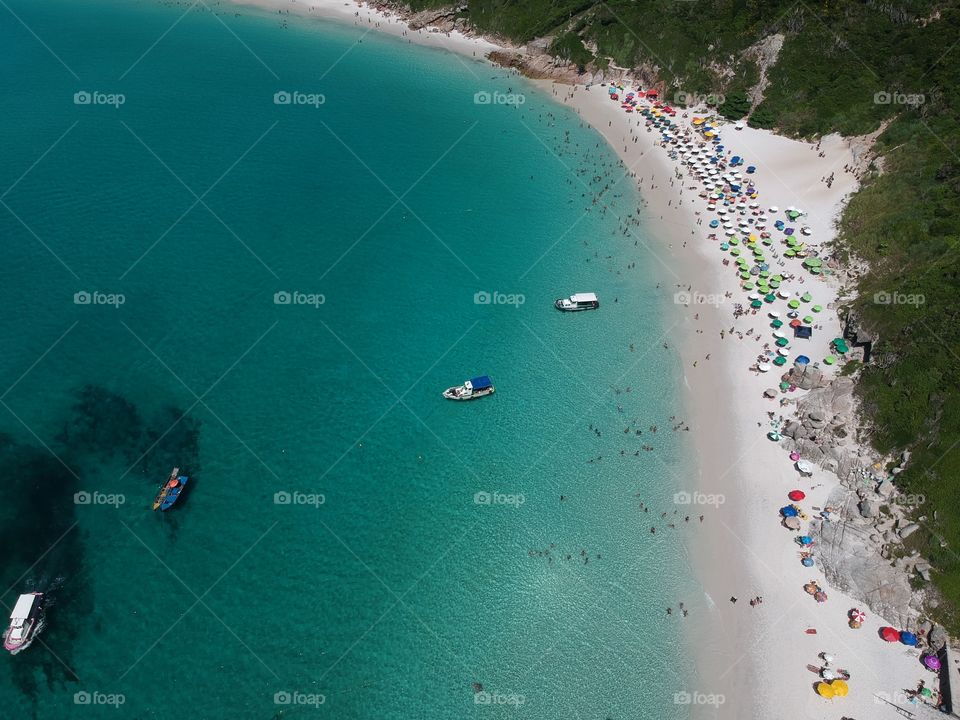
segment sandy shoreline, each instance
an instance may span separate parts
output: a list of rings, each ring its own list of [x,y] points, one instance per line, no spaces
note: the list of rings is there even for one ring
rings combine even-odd
[[[688,546],[703,590],[683,628],[697,648],[695,693],[723,695],[722,705],[691,705],[692,718],[780,717],[787,707],[791,718],[898,718],[895,709],[875,699],[878,692],[923,718],[923,708],[905,703],[904,691],[931,677],[921,669],[916,651],[883,643],[876,635],[882,619],[871,616],[859,632],[847,627],[847,611],[859,603],[829,587],[829,601],[818,605],[802,588],[812,578],[825,585],[821,570],[801,566],[794,533],[781,527],[778,509],[788,503],[787,492],[798,487],[807,494],[802,507],[811,516],[839,483],[836,477],[818,469],[811,479],[801,479],[781,446],[767,439],[768,411],[786,415],[790,410],[763,396],[764,389],[778,384],[781,370],[762,376],[749,372],[764,344],[772,339],[767,307],[734,320],[733,302],[748,303],[732,266],[723,266],[719,242],[708,241],[706,204],[692,178],[675,176],[680,166],[668,157],[657,132],[647,132],[642,115],[626,113],[607,97],[607,88],[561,85],[548,81],[531,81],[600,132],[635,176],[646,206],[646,224],[659,240],[649,248],[651,262],[662,268],[667,302],[689,289],[693,296],[718,299],[718,303],[676,303],[676,335],[684,369],[685,400],[699,460],[700,476],[684,483],[686,491],[724,497],[722,504],[688,507],[688,513],[705,516],[704,524]],[[809,226],[813,243],[823,245],[834,235],[833,224],[857,181],[842,169],[855,160],[845,140],[836,136],[824,138],[819,149],[751,128],[735,131],[731,125],[721,131],[726,147],[755,165],[760,206],[801,207],[808,213],[796,224]],[[239,4],[333,20],[477,59],[499,48],[488,40],[458,34],[408,30],[403,19],[340,0],[232,0]],[[802,271],[798,260],[788,266],[798,279],[783,284],[790,292],[809,291],[825,310],[816,317],[815,339],[802,348],[815,362],[828,355],[827,341],[841,333],[834,307],[836,288]],[[825,651],[837,656],[837,665],[851,671],[850,696],[830,702],[816,696],[813,687],[818,678],[806,666],[822,664],[816,655]],[[820,180],[833,172],[836,178],[830,189]],[[750,598],[761,595],[763,604],[751,608]],[[805,628],[817,628],[817,635],[805,634]],[[803,392],[788,395],[794,402]]]

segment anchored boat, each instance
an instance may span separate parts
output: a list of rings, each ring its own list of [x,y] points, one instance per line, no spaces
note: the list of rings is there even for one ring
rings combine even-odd
[[[572,295],[568,298],[560,298],[555,301],[555,307],[559,310],[567,312],[572,312],[585,310],[598,309],[600,305],[596,293],[578,293]]]
[[[452,400],[463,401],[476,399],[494,393],[495,389],[489,376],[480,376],[467,381],[463,385],[449,388],[443,392],[443,397]]]
[[[39,633],[43,626],[43,593],[33,592],[20,595],[11,613],[9,627],[4,633],[4,648],[12,654],[16,654],[28,647]]]
[[[175,467],[172,471],[167,481],[161,486],[157,495],[153,503],[153,511],[159,510],[164,511],[168,509],[177,502],[185,486],[189,479],[186,475],[180,475],[180,469]]]

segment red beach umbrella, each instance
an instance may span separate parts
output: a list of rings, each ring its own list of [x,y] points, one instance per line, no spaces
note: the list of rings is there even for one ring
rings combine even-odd
[[[799,501],[805,499],[805,493],[800,490],[793,490],[787,495],[791,501]]]
[[[888,626],[881,629],[881,635],[884,640],[888,642],[898,642],[900,638],[899,631],[891,627]]]

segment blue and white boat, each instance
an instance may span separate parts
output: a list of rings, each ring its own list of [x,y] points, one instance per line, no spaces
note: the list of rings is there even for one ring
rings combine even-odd
[[[157,510],[166,511],[177,502],[185,486],[189,479],[187,475],[180,475],[180,469],[175,467],[166,482],[161,486],[153,504],[153,511]]]
[[[443,392],[443,397],[452,400],[463,401],[476,399],[493,393],[495,389],[489,376],[480,376],[467,381],[462,385],[449,388]]]

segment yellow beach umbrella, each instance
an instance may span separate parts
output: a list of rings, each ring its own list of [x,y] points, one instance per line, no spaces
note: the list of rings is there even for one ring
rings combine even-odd
[[[816,688],[817,693],[822,697],[827,699],[831,699],[836,695],[835,690],[831,686],[831,685],[825,682],[819,682]]]
[[[849,688],[846,681],[839,679],[832,681],[830,686],[835,697],[844,697],[848,695]]]

